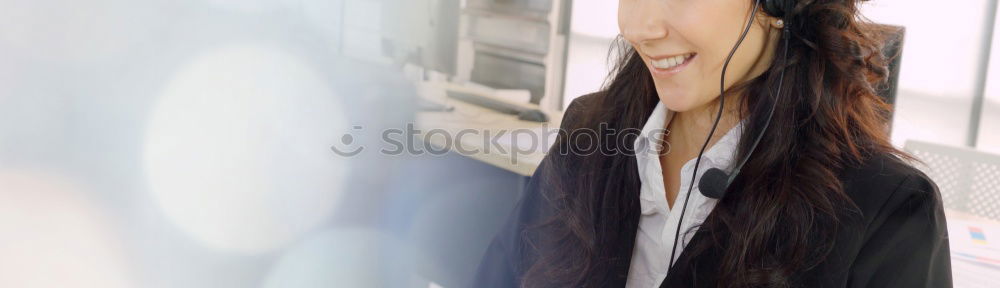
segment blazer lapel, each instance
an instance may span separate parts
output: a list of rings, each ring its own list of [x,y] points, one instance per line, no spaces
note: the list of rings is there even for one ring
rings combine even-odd
[[[612,272],[609,282],[605,287],[625,287],[630,267],[632,254],[634,247],[636,234],[637,234],[639,218],[639,207],[633,207],[632,211],[636,211],[635,215],[629,215],[622,228],[621,243],[623,245],[618,246],[612,259],[610,259]],[[638,201],[635,205],[638,206]]]
[[[702,253],[696,256],[692,254],[691,249],[684,249],[672,267],[668,272],[667,276],[660,287],[715,287],[718,279],[716,271],[718,267],[722,251],[713,245]],[[699,243],[703,241],[712,241],[708,231],[699,228],[688,244],[693,243]]]

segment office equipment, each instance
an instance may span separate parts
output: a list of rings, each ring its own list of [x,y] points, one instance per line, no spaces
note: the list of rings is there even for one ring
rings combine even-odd
[[[545,113],[539,110],[535,109],[528,109],[530,110],[525,110],[518,114],[518,119],[521,120],[536,122],[546,122],[548,119]]]
[[[452,90],[448,90],[446,93],[448,97],[502,113],[507,114],[516,115],[520,113],[522,109],[511,104],[497,100],[482,96],[466,92],[461,92]]]
[[[556,109],[561,108],[562,93],[569,19],[569,0],[470,0],[462,15],[467,19],[468,27],[464,33],[474,50],[470,53],[472,62],[469,79],[474,82],[484,84],[495,88],[516,89],[526,89],[532,92],[530,102],[548,109]]]
[[[461,4],[460,0],[383,0],[393,4],[383,5],[382,10],[386,27],[382,41],[385,45],[383,52],[392,58],[398,63],[410,63],[421,66],[426,69],[435,71],[450,75],[455,75],[456,69]]]
[[[435,71],[449,75],[457,74],[456,58],[458,47],[461,0],[344,0],[342,38],[339,44],[340,53],[348,57],[381,64],[391,63],[400,65],[410,63]]]
[[[481,43],[482,43],[540,54],[547,54],[550,45],[549,41],[552,36],[548,33],[551,28],[549,23],[544,21],[527,21],[521,18],[503,17],[505,16],[492,13],[474,13],[475,17],[470,17],[469,36]]]
[[[471,73],[471,79],[475,82],[497,88],[513,88],[526,89],[531,92],[530,103],[539,104],[546,90],[546,66],[535,61],[522,59],[505,54],[499,50],[486,48],[480,48],[475,54],[474,58],[476,64]]]
[[[912,140],[907,142],[904,149],[918,158],[927,165],[917,165],[935,181],[939,188],[946,208],[994,220],[1000,220],[1000,156],[963,147],[955,147]]]
[[[514,115],[518,115],[518,119],[523,120],[537,122],[545,122],[548,120],[544,112],[537,109],[532,109],[509,103],[490,97],[462,91],[449,90],[446,92],[448,97],[495,111],[506,114]]]
[[[569,16],[569,0],[468,0],[463,8],[463,0],[344,0],[342,40],[339,47],[341,54],[354,58],[381,64],[413,64],[429,71],[439,72],[460,82],[470,81],[501,89],[523,89],[531,92],[529,102],[550,109],[560,109]]]

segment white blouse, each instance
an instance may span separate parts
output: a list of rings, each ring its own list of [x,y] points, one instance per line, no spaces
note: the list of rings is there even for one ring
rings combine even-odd
[[[667,275],[670,263],[669,257],[683,204],[690,182],[696,159],[691,159],[682,167],[678,194],[674,204],[675,209],[670,208],[667,201],[658,150],[669,145],[661,143],[667,122],[672,119],[673,112],[667,110],[663,103],[658,103],[642,130],[642,134],[636,140],[635,145],[636,157],[641,183],[640,199],[641,213],[629,270],[626,287],[631,288],[658,287]],[[705,152],[701,162],[684,221],[681,225],[680,242],[673,256],[675,261],[696,231],[691,228],[703,222],[718,201],[700,194],[697,184],[702,174],[710,168],[719,168],[729,172],[742,130],[743,122],[741,121]]]

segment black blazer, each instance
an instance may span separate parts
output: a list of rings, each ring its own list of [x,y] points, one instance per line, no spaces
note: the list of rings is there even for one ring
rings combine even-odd
[[[877,155],[860,166],[847,169],[841,176],[845,191],[861,210],[863,219],[844,223],[837,235],[834,248],[829,257],[820,266],[797,275],[804,287],[952,287],[950,257],[945,219],[940,195],[935,184],[924,174],[892,155]],[[487,249],[471,287],[517,287],[524,272],[538,253],[524,245],[521,232],[525,226],[550,216],[553,208],[540,196],[539,189],[548,189],[535,180],[544,179],[544,170],[541,166],[529,182],[524,195],[502,229]],[[687,251],[683,252],[668,273],[663,287],[716,287],[717,281],[711,271],[717,269],[721,249],[714,249],[693,258]],[[614,277],[600,287],[625,287],[634,241],[617,248],[618,260],[611,263]],[[588,95],[574,101],[567,110],[562,126],[576,118],[593,96]],[[701,241],[706,235],[699,229],[690,242]],[[623,237],[635,241],[635,229],[628,229]],[[632,220],[623,227],[638,227],[638,218]],[[553,154],[549,154],[541,165],[546,166]]]

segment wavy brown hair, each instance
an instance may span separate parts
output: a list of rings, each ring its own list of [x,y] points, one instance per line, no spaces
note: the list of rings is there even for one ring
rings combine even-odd
[[[844,218],[857,216],[857,209],[845,193],[838,173],[879,153],[907,156],[889,143],[887,129],[889,107],[876,93],[888,76],[886,57],[881,53],[883,40],[889,33],[858,14],[858,0],[801,0],[787,17],[788,28],[788,55],[786,61],[775,60],[765,74],[735,86],[726,94],[741,93],[739,115],[747,120],[738,149],[737,159],[745,157],[753,138],[763,130],[769,108],[778,101],[771,123],[759,146],[726,194],[699,228],[708,232],[711,241],[692,243],[690,254],[698,255],[716,246],[721,252],[717,275],[719,287],[794,287],[797,273],[810,270],[825,260],[833,246],[833,236]],[[540,253],[524,271],[523,287],[603,287],[611,277],[609,267],[624,260],[614,257],[630,253],[626,231],[635,230],[639,215],[639,174],[634,157],[623,154],[551,154],[544,166],[541,192],[556,210],[552,216],[524,231],[526,241]],[[571,146],[573,132],[605,125],[617,131],[641,128],[658,101],[649,70],[631,46],[619,39],[617,46],[621,56],[605,88],[591,103],[571,106],[569,115],[581,115],[564,122],[567,132],[558,141],[557,147]],[[637,135],[606,135],[592,139],[600,146],[634,142]],[[770,95],[778,90],[778,74],[784,70],[780,97]]]

